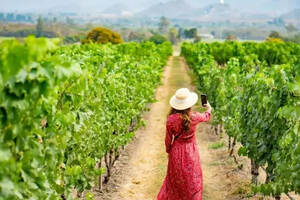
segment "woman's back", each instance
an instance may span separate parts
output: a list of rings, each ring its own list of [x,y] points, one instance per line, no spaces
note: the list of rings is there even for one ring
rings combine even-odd
[[[210,119],[210,110],[209,110],[204,113],[194,112],[190,115],[190,126],[188,130],[186,131],[183,130],[183,121],[180,114],[173,114],[169,116],[167,120],[166,131],[167,136],[166,139],[165,144],[166,142],[166,147],[167,153],[170,148],[171,148],[171,144],[173,140],[173,138],[177,138],[174,142],[176,141],[181,142],[190,142],[195,139],[195,133],[198,123],[203,122],[209,121]]]

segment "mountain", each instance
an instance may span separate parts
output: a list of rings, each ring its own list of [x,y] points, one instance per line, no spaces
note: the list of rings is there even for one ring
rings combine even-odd
[[[41,12],[47,12],[47,11],[51,13],[80,13],[82,8],[79,4],[74,4],[70,5],[66,5],[54,6],[52,8],[45,10],[43,9],[39,11]]]
[[[170,18],[176,18],[187,13],[194,11],[194,8],[188,4],[185,0],[174,0],[164,3],[161,2],[157,4],[155,4],[146,9],[143,10],[136,15],[138,16],[143,17],[159,17],[164,16]]]
[[[226,3],[217,3],[209,4],[205,6],[194,6],[198,3],[194,0],[171,0],[164,3],[161,2],[151,6],[136,15],[138,17],[159,17],[164,16],[169,18],[186,19],[209,22],[225,21],[238,22],[267,22],[271,20],[276,17],[279,17],[282,12],[290,7],[299,5],[295,2],[300,0],[262,0],[256,4],[263,5],[259,7],[255,4],[250,4],[250,1],[230,0],[224,0]],[[295,9],[293,12],[284,14],[284,17],[288,19],[292,18],[295,21],[299,9]],[[277,7],[282,6],[277,12],[267,11],[271,8]],[[203,5],[203,1],[198,1],[199,5]],[[292,5],[287,5],[287,1],[288,2]],[[264,7],[269,7],[267,9]]]
[[[213,4],[206,6],[203,8],[196,9],[192,12],[186,13],[186,15],[181,17],[188,18],[192,18],[197,19],[201,18],[203,21],[204,19],[207,20],[207,19],[214,20],[219,20],[217,19],[223,20],[228,18],[232,18],[232,17],[234,13],[230,5],[228,4],[223,4],[219,3],[217,4]]]
[[[240,13],[236,10],[232,9],[230,5],[225,3],[224,4],[220,3],[213,4],[206,6],[202,8],[192,7],[187,1],[183,0],[172,0],[166,3],[159,3],[152,6],[138,14],[138,16],[157,17],[165,16],[169,18],[188,19],[208,21],[217,21],[221,20],[222,21],[240,16]]]
[[[116,3],[118,4],[115,4],[107,8],[103,11],[102,12],[103,14],[115,16],[132,16],[134,11],[130,10],[129,6],[124,5],[126,4],[122,4]]]
[[[259,1],[258,6],[259,6],[257,11],[274,15],[279,15],[289,11],[293,9],[300,8],[300,1],[298,0],[261,0],[263,1]]]
[[[300,23],[300,8],[296,8],[298,9],[293,9],[293,10],[283,14],[280,17],[286,22],[293,22]]]
[[[77,10],[73,8],[69,9],[73,5],[80,4],[80,11],[89,13],[111,7],[113,5],[121,4],[125,4],[133,10],[137,11],[146,10],[151,6],[157,5],[160,1],[162,4],[166,4],[170,0],[108,0],[64,0],[28,0],[24,1],[20,0],[0,0],[1,4],[0,9],[3,12],[12,12],[16,11],[27,12],[48,12],[51,8],[55,7],[57,8],[62,7],[66,8],[65,12]],[[242,12],[262,13],[265,14],[279,15],[289,11],[293,9],[300,8],[300,0],[260,0],[256,1],[252,0],[224,0],[224,2],[230,5],[234,9],[236,9]],[[202,8],[211,4],[218,3],[220,0],[186,0],[184,1],[194,8]],[[178,10],[185,9],[184,7]],[[65,7],[66,4],[69,7]]]

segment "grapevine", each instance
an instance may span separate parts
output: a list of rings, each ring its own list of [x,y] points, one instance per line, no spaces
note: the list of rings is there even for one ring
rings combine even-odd
[[[0,185],[0,199],[72,199],[72,192],[75,188],[79,195],[84,191],[92,188],[96,184],[97,176],[106,174],[108,178],[111,165],[118,154],[119,150],[133,138],[135,130],[142,125],[141,114],[147,110],[146,105],[154,101],[153,96],[155,89],[160,82],[161,73],[172,48],[170,43],[155,45],[151,42],[114,45],[100,45],[94,44],[84,45],[58,46],[57,40],[41,39],[28,37],[23,44],[15,40],[4,41],[0,45]],[[106,166],[101,166],[102,159],[106,161]]]
[[[198,89],[207,94],[214,109],[214,125],[224,125],[225,130],[229,137],[240,142],[242,146],[239,150],[239,154],[249,157],[252,162],[253,182],[256,183],[257,167],[263,167],[267,173],[266,181],[253,188],[255,192],[278,197],[282,193],[296,192],[300,194],[300,129],[299,124],[300,120],[300,57],[299,51],[300,45],[292,43],[275,43],[269,42],[259,43],[247,42],[243,43],[237,42],[215,42],[210,44],[204,43],[190,44],[185,42],[182,46],[182,53],[198,78]]]

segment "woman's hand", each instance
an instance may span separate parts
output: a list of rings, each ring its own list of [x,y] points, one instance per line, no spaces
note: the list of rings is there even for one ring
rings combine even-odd
[[[210,111],[211,110],[211,106],[208,101],[207,104],[205,104],[202,106],[206,108],[206,111]]]

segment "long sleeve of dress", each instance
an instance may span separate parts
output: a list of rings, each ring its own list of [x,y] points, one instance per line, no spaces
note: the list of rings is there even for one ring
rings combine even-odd
[[[165,140],[166,152],[169,153],[170,151],[173,137],[171,128],[171,124],[167,122],[166,127],[166,133]]]
[[[197,112],[193,113],[195,114],[195,119],[197,122],[198,123],[202,122],[206,122],[210,120],[211,116],[211,111],[209,108],[206,112],[202,113]]]

